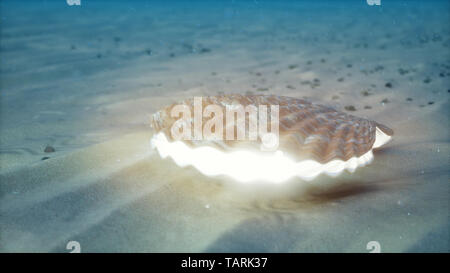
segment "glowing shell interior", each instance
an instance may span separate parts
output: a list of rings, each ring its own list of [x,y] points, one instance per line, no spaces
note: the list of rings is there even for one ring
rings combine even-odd
[[[255,141],[219,140],[173,140],[170,135],[170,127],[176,119],[170,116],[170,111],[174,105],[169,106],[153,115],[152,126],[156,132],[151,141],[152,148],[156,148],[162,158],[171,157],[178,166],[184,167],[191,165],[207,176],[227,175],[240,182],[263,181],[278,183],[297,177],[304,180],[310,180],[322,173],[332,176],[336,176],[345,170],[352,172],[358,167],[366,165],[373,160],[373,149],[380,147],[389,141],[394,131],[379,123],[340,112],[326,106],[314,104],[302,99],[278,96],[253,95],[249,96],[239,95],[203,97],[203,105],[216,104],[224,106],[237,104],[246,105],[279,105],[279,146],[276,152],[262,152],[258,149],[261,139]],[[193,107],[193,100],[185,100],[182,104]]]

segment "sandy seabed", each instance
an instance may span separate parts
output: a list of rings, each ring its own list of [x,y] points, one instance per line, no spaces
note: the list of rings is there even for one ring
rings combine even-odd
[[[368,241],[379,241],[382,252],[449,252],[449,185],[450,7],[448,2],[401,4],[382,3],[381,7],[368,7],[364,2],[308,4],[287,3],[274,5],[262,2],[225,3],[208,6],[197,4],[154,5],[139,3],[109,5],[83,3],[82,7],[69,7],[63,2],[22,5],[1,1],[0,78],[0,252],[66,252],[67,241],[78,241],[83,252],[365,252]],[[335,178],[323,176],[309,182],[294,180],[279,187],[258,184],[242,185],[223,177],[205,177],[192,168],[178,168],[170,159],[162,160],[150,147],[149,116],[163,106],[189,97],[224,93],[273,94],[304,98],[383,123],[395,131],[394,139],[385,148],[374,153],[375,158],[371,165]],[[44,152],[47,146],[53,147],[55,152]]]

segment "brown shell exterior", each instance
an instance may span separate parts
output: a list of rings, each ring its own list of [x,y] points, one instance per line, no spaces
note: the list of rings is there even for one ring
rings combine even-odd
[[[279,105],[279,150],[286,152],[298,160],[311,159],[324,163],[336,159],[347,160],[354,156],[360,157],[371,149],[375,141],[377,127],[388,135],[393,135],[393,131],[387,127],[374,121],[361,118],[338,111],[330,107],[312,103],[303,99],[282,96],[268,95],[234,95],[211,96],[202,97],[203,109],[208,105],[212,104],[221,105],[224,114],[226,105],[240,104],[244,106],[251,105]],[[151,123],[156,132],[163,131],[170,140],[170,127],[177,119],[170,117],[170,110],[177,104],[172,104],[153,115]],[[260,145],[260,139],[256,141],[210,141],[206,140],[198,141],[184,141],[190,145],[213,145],[225,150],[230,150],[234,148],[244,146],[259,149]],[[180,103],[188,106],[193,114],[193,99],[189,99]],[[203,124],[209,119],[205,117]]]

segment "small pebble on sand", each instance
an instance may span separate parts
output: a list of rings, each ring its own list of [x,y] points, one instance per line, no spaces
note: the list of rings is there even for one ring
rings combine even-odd
[[[47,145],[44,150],[45,153],[50,153],[55,152],[55,148],[51,146]]]
[[[423,82],[428,84],[429,82],[430,84],[431,80],[430,78],[426,78],[426,80],[425,78]]]
[[[45,160],[50,159],[50,157],[42,157],[41,160]]]
[[[409,101],[413,101],[413,99],[409,97],[405,100]]]
[[[363,109],[372,109],[372,107],[367,105],[363,107],[365,108]]]
[[[400,68],[399,67],[398,71],[400,75],[404,75],[410,72],[406,69]]]
[[[347,106],[343,107],[346,109],[344,110],[351,111],[356,111],[356,108],[352,105]]]
[[[384,104],[391,102],[386,98],[382,100],[381,103]]]
[[[392,88],[392,84],[389,82],[385,84],[385,87],[390,88]]]

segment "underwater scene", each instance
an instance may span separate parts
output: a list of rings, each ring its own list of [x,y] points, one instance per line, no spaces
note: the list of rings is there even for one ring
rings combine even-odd
[[[450,2],[417,0],[277,1],[259,0],[177,1],[111,1],[89,0],[17,1],[0,1],[0,252],[158,252],[218,253],[391,252],[449,252],[450,102]],[[239,130],[239,113],[244,113],[242,134]],[[260,127],[252,135],[252,122]],[[252,118],[251,109],[260,112]],[[206,137],[208,127],[213,137]]]

